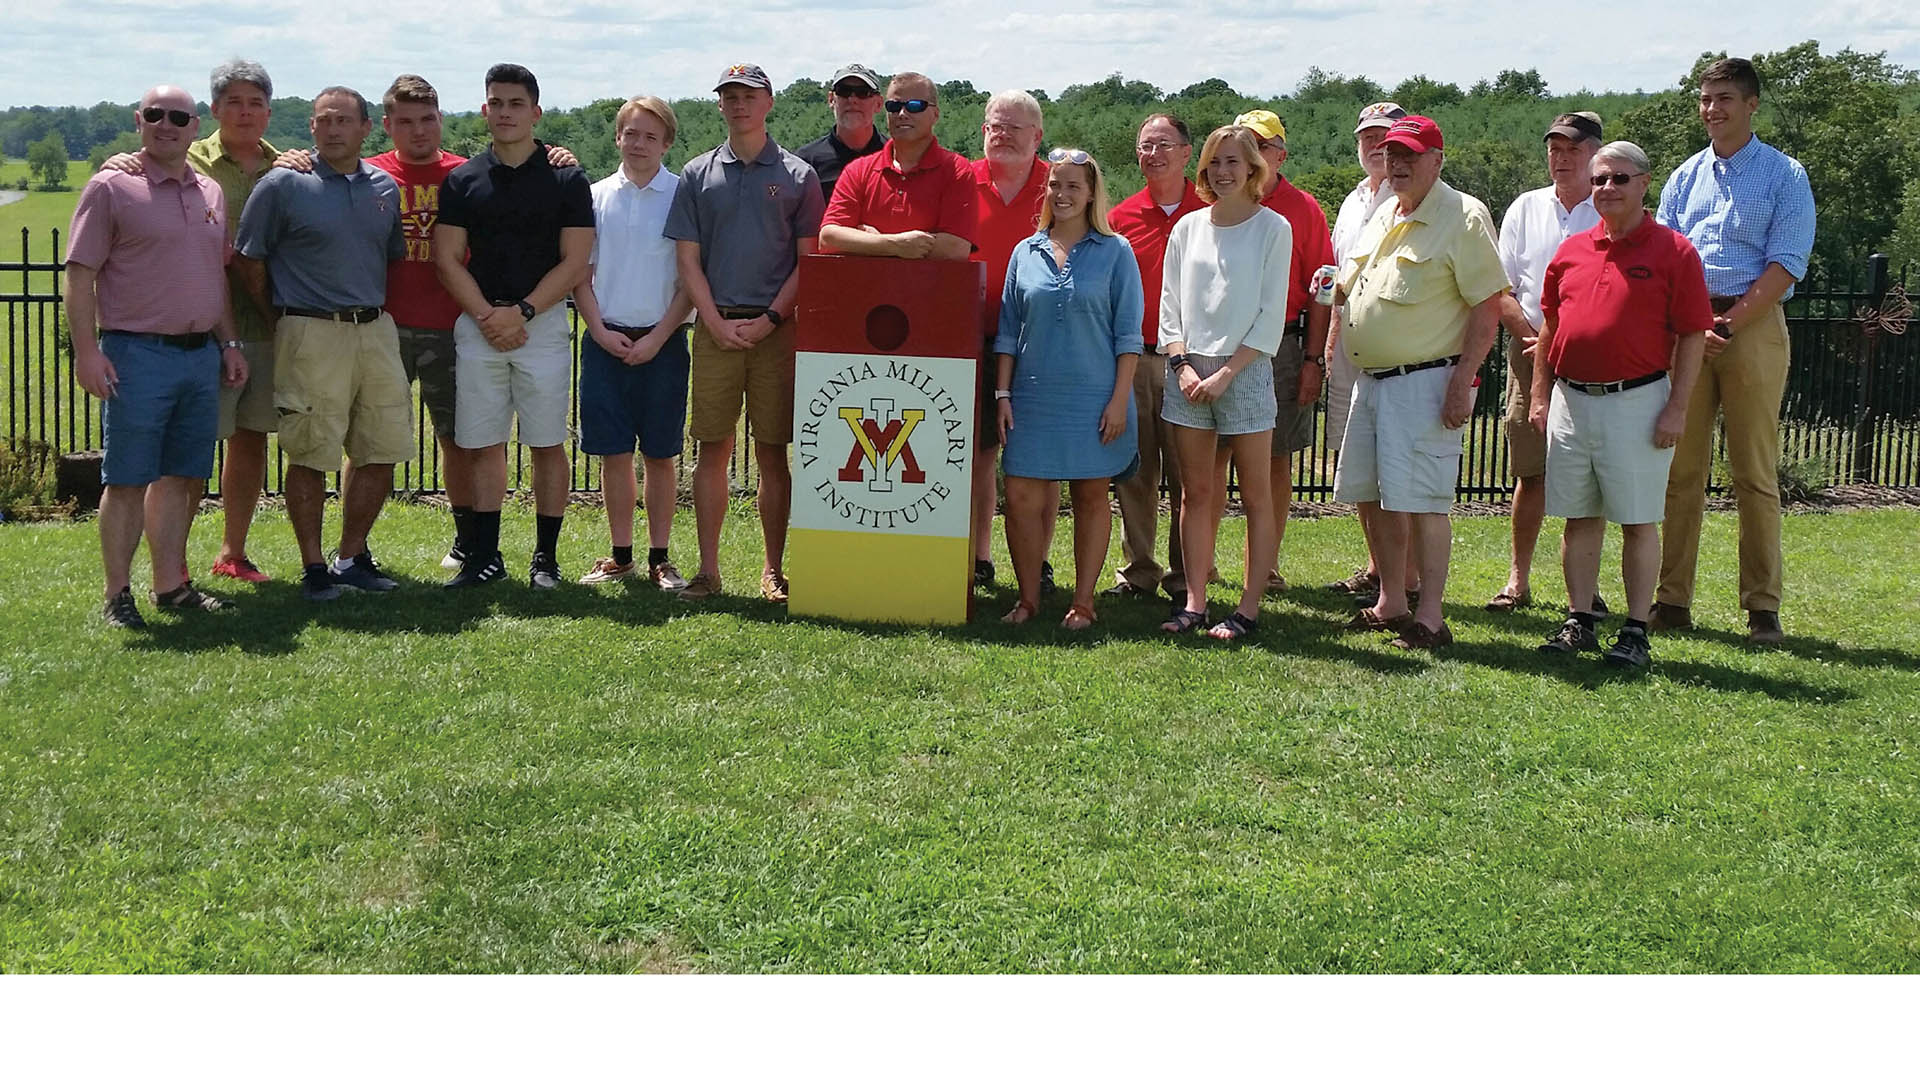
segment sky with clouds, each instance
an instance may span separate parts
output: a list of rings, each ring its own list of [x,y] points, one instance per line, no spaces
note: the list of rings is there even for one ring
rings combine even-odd
[[[704,95],[721,69],[734,62],[760,62],[778,88],[801,76],[825,80],[838,64],[855,59],[883,72],[918,68],[939,81],[967,78],[980,88],[1043,88],[1052,93],[1117,72],[1172,90],[1216,75],[1254,97],[1289,93],[1309,66],[1370,77],[1387,86],[1417,72],[1465,86],[1505,68],[1537,67],[1554,91],[1655,89],[1673,85],[1701,51],[1766,52],[1814,37],[1828,52],[1851,46],[1920,69],[1920,1],[1838,0],[1830,4],[1753,0],[1737,5],[1638,0],[1578,5],[1550,0],[963,0],[947,4],[880,3],[874,0],[745,0],[730,5],[675,2],[658,15],[632,0],[185,0],[157,5],[123,0],[20,0],[0,24],[0,106],[133,101],[151,83],[178,82],[203,95],[210,67],[234,54],[263,61],[282,95],[306,95],[337,82],[376,96],[399,71],[417,72],[436,84],[449,110],[478,108],[483,69],[499,59],[526,63],[541,80],[544,105],[566,107],[644,92],[674,98]]]

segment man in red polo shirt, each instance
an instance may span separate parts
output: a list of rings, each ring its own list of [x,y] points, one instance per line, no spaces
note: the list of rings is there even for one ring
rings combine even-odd
[[[854,160],[842,173],[823,218],[819,240],[820,250],[853,255],[964,260],[972,255],[975,225],[975,179],[968,160],[938,145],[934,132],[939,113],[936,87],[926,75],[908,71],[892,78],[884,101],[891,143],[882,151]]]
[[[1029,93],[1015,89],[993,94],[985,108],[982,128],[985,156],[970,165],[975,185],[976,224],[974,238],[978,245],[970,257],[986,265],[983,349],[977,391],[979,413],[972,498],[975,545],[975,584],[988,585],[995,579],[991,555],[991,529],[996,500],[995,461],[999,439],[991,379],[992,342],[999,320],[1001,296],[1014,246],[1034,234],[1046,190],[1048,167],[1037,155],[1043,136],[1041,106]],[[1042,592],[1052,592],[1053,578],[1051,563],[1042,561]],[[1054,519],[1048,518],[1048,543]]]
[[[1149,598],[1161,587],[1176,604],[1184,604],[1186,587],[1180,543],[1180,488],[1172,438],[1160,416],[1167,374],[1165,357],[1157,348],[1160,298],[1166,245],[1174,224],[1187,214],[1207,208],[1185,172],[1193,154],[1188,125],[1170,114],[1156,113],[1144,120],[1137,135],[1136,154],[1146,186],[1114,207],[1109,216],[1110,225],[1132,245],[1142,279],[1145,302],[1143,331],[1146,353],[1135,367],[1133,394],[1138,408],[1137,433],[1140,466],[1133,477],[1115,487],[1122,521],[1122,558],[1110,596]],[[1162,475],[1166,478],[1172,508],[1165,572],[1155,559]]]
[[[1320,395],[1325,372],[1325,348],[1332,308],[1314,302],[1308,290],[1315,270],[1335,262],[1330,232],[1322,209],[1315,198],[1292,185],[1280,171],[1288,156],[1284,123],[1269,110],[1254,110],[1237,117],[1235,123],[1252,131],[1273,178],[1262,202],[1283,216],[1292,227],[1293,247],[1287,305],[1288,327],[1273,361],[1277,404],[1272,456],[1281,461],[1270,473],[1277,532],[1283,541],[1292,492],[1291,455],[1312,445],[1315,433],[1314,406]],[[1277,565],[1269,569],[1268,591],[1283,591],[1287,585],[1277,570]],[[1216,516],[1224,512],[1226,489],[1224,477],[1216,487],[1219,494]]]
[[[1647,155],[1633,142],[1610,142],[1590,162],[1593,201],[1602,224],[1562,243],[1543,276],[1541,301],[1543,323],[1537,345],[1530,421],[1547,436],[1546,513],[1567,518],[1562,555],[1571,615],[1539,650],[1563,654],[1599,648],[1591,610],[1607,519],[1621,524],[1623,580],[1628,604],[1628,620],[1605,657],[1608,664],[1645,669],[1651,661],[1647,629],[1660,562],[1659,524],[1663,520],[1669,471],[1714,318],[1700,257],[1685,236],[1656,222],[1643,208],[1651,174]]]

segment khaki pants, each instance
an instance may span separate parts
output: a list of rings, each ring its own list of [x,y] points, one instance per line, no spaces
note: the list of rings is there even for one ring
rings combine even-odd
[[[1180,487],[1170,427],[1160,416],[1168,377],[1165,357],[1156,351],[1146,351],[1136,366],[1133,386],[1140,465],[1134,476],[1115,487],[1122,521],[1122,561],[1116,572],[1116,579],[1148,592],[1164,585],[1170,592],[1186,589],[1180,543]],[[1155,558],[1159,512],[1159,486],[1164,475],[1168,484],[1172,506],[1167,567],[1164,573]]]
[[[1739,604],[1744,610],[1779,611],[1782,587],[1781,512],[1778,486],[1779,418],[1789,360],[1789,341],[1783,310],[1778,306],[1734,337],[1718,356],[1706,359],[1689,404],[1686,427],[1674,455],[1667,491],[1658,602],[1683,607],[1692,607],[1706,484],[1709,473],[1716,412],[1724,414],[1727,458],[1739,514]]]

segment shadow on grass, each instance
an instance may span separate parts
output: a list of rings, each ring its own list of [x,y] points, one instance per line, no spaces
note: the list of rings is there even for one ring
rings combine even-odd
[[[1662,658],[1656,637],[1652,672],[1618,668],[1606,664],[1598,653],[1585,653],[1574,656],[1540,654],[1534,647],[1502,642],[1459,643],[1445,651],[1446,658],[1480,665],[1512,674],[1547,677],[1588,690],[1612,684],[1637,682],[1655,674],[1669,681],[1727,693],[1755,694],[1786,701],[1826,704],[1857,699],[1859,695],[1841,686],[1811,684],[1798,679],[1695,662]]]

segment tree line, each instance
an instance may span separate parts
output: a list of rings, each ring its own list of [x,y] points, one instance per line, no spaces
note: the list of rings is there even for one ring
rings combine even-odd
[[[1251,98],[1215,77],[1172,91],[1116,73],[1098,82],[1070,86],[1056,96],[1031,90],[1043,104],[1047,146],[1079,146],[1100,158],[1116,200],[1138,189],[1142,182],[1132,149],[1139,120],[1152,111],[1179,115],[1199,137],[1250,108],[1273,109],[1288,126],[1288,178],[1317,197],[1330,217],[1361,176],[1350,129],[1359,106],[1388,99],[1438,120],[1447,138],[1446,179],[1501,214],[1516,195],[1545,182],[1541,133],[1557,113],[1586,109],[1602,116],[1608,136],[1639,142],[1655,163],[1655,196],[1668,171],[1707,143],[1695,105],[1699,70],[1725,53],[1705,53],[1665,91],[1553,93],[1537,70],[1506,70],[1465,87],[1419,74],[1387,87],[1368,78],[1309,68],[1291,95]],[[1920,85],[1913,71],[1887,61],[1885,53],[1823,52],[1814,40],[1753,58],[1765,84],[1757,132],[1807,166],[1819,210],[1816,268],[1849,275],[1870,251],[1888,251],[1900,266],[1920,260]],[[29,157],[29,144],[41,143],[40,160],[88,155],[96,165],[110,153],[135,146],[130,106],[103,102],[89,108],[14,107],[0,114],[0,153]],[[612,128],[620,97],[547,112],[537,129],[541,138],[571,148],[596,178],[617,167]],[[824,134],[831,124],[824,84],[803,77],[780,90],[768,127],[778,142],[791,148]],[[974,158],[982,152],[980,126],[988,92],[963,79],[940,84],[941,143]],[[725,128],[711,97],[674,101],[681,131],[667,162],[674,169],[725,139]],[[305,146],[309,99],[275,98],[268,140],[282,146]],[[476,111],[449,111],[445,128],[447,148],[470,156],[488,143],[484,121]],[[443,105],[455,110],[463,97],[456,88],[442,88]],[[367,153],[389,145],[377,123]],[[363,87],[371,98],[384,88]]]

